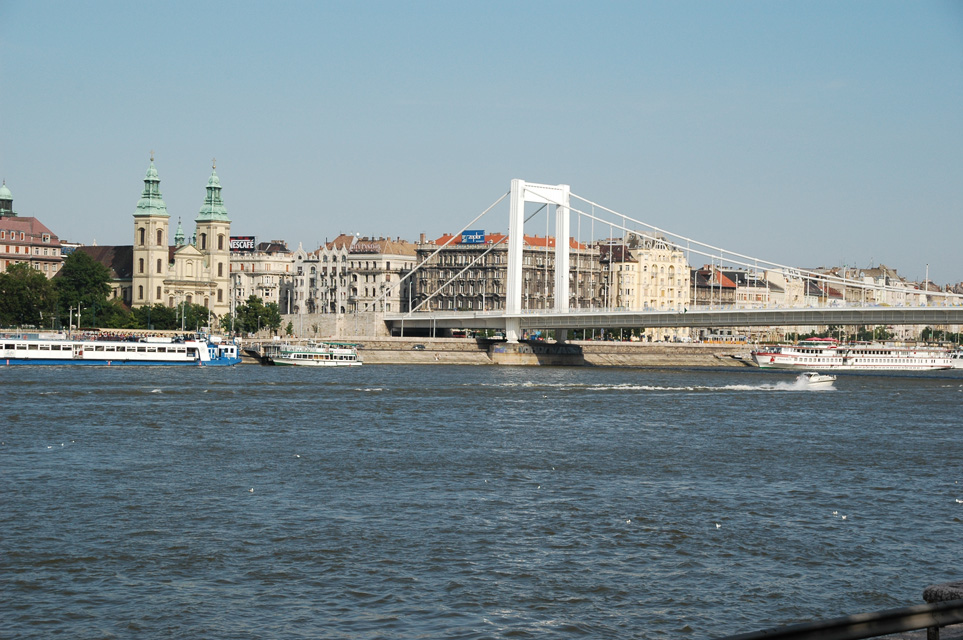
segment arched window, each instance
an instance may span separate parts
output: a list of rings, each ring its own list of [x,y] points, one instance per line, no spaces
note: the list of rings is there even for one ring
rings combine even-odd
[[[145,228],[142,227],[138,229],[139,242],[137,243],[142,246],[145,244],[146,232]]]
[[[219,233],[218,238],[218,250],[223,250],[224,248],[224,235]]]
[[[205,308],[209,308],[209,298],[205,297],[204,300],[204,306]]]
[[[139,270],[138,272],[142,274],[144,273],[145,263],[144,259],[140,257],[139,262]],[[141,293],[140,297],[142,298],[143,296]]]
[[[201,235],[200,233],[200,245],[201,243],[200,249],[202,250],[206,250],[207,246],[206,245],[207,234],[206,233],[202,233]]]
[[[224,290],[218,289],[217,295],[217,299],[219,303],[223,302],[223,291]]]
[[[139,300],[143,300],[144,296],[144,287],[140,284],[138,287],[138,298]]]
[[[192,295],[188,294],[186,297],[186,303],[188,304],[192,304]]]
[[[156,273],[160,274],[161,272],[162,274],[162,261],[159,257],[156,262]]]
[[[223,277],[223,263],[218,263],[218,277]]]
[[[162,238],[163,230],[159,227],[156,232],[156,242],[157,246],[162,246],[163,240],[162,242]]]
[[[174,306],[174,298],[175,297],[171,296],[169,298],[169,307],[173,308]]]
[[[159,284],[156,288],[156,298],[159,302],[161,300],[162,296],[161,286]]]

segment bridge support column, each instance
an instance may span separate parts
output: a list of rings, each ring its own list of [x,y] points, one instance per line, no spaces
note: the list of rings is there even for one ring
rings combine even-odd
[[[520,323],[520,319],[516,318],[506,318],[506,340],[510,343],[517,343],[521,336]]]
[[[556,213],[555,286],[554,296],[555,300],[554,308],[556,312],[566,312],[569,307],[569,267],[570,185],[549,185],[530,183],[514,178],[511,182],[510,199],[507,277],[505,312],[508,316],[522,314],[524,241],[525,202],[554,205]],[[506,336],[509,342],[517,342],[521,334],[519,320],[506,319]]]

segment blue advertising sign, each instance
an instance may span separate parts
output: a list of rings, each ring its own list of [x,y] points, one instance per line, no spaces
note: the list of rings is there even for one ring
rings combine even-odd
[[[485,244],[485,234],[484,230],[466,230],[462,232],[461,240],[461,244]]]

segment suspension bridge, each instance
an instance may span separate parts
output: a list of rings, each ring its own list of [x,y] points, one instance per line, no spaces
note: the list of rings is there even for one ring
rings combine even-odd
[[[399,287],[436,261],[436,257],[508,198],[508,234],[446,273],[446,279],[405,312],[385,313],[385,321],[393,332],[465,328],[503,330],[508,343],[517,342],[527,331],[552,330],[564,341],[567,331],[601,328],[667,328],[859,325],[905,325],[950,326],[963,324],[963,296],[934,289],[927,281],[922,290],[914,283],[872,280],[795,267],[735,252],[665,230],[572,193],[569,185],[545,185],[515,179],[506,193],[437,248],[390,289]],[[618,274],[611,264],[599,283],[601,295],[581,304],[579,294],[572,294],[572,247],[607,246],[610,263],[617,255],[625,260],[625,247],[630,238],[656,239],[662,247],[685,254],[686,286],[693,258],[710,266],[709,296],[702,300],[685,298],[683,302],[640,309],[611,304]],[[504,304],[499,309],[431,309],[431,301],[470,276],[487,254],[507,242],[507,259],[500,276],[505,282]],[[553,264],[551,295],[547,282],[540,306],[529,306],[525,287],[525,223],[542,211],[545,215],[545,254],[554,243],[553,261],[545,260],[544,265]],[[793,299],[761,296],[762,301],[742,304],[722,300],[723,269],[739,269],[758,281],[780,280],[782,291],[794,285],[804,292]],[[533,214],[526,216],[526,205],[541,205]],[[584,226],[590,238],[586,246],[580,242]],[[714,299],[714,281],[719,280],[719,297]],[[602,243],[595,235],[607,231],[608,237]],[[574,216],[578,232],[574,238],[571,232]],[[549,231],[554,231],[555,243],[549,242]],[[622,252],[616,251],[621,236]]]

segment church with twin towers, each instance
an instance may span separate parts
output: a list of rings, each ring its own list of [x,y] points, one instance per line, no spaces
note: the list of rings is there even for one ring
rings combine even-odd
[[[171,245],[170,240],[171,219],[160,190],[160,180],[152,156],[144,181],[144,188],[133,215],[133,246],[94,246],[77,248],[111,269],[113,295],[133,308],[159,304],[173,308],[182,303],[202,305],[218,316],[230,312],[230,220],[221,196],[221,186],[214,162],[206,187],[206,195],[195,221],[195,231],[190,239],[186,238],[179,220]]]

